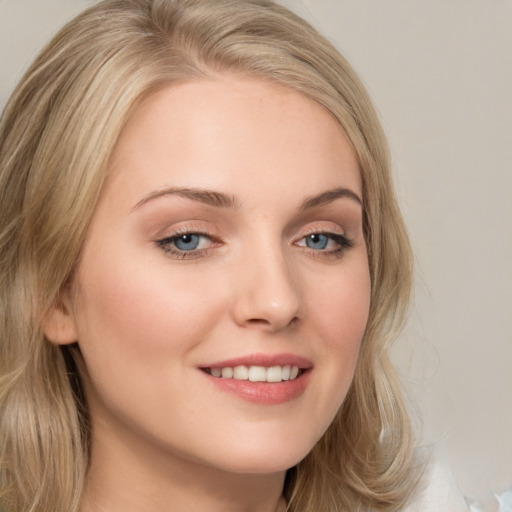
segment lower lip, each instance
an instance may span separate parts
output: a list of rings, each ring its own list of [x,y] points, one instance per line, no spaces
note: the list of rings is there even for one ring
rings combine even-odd
[[[231,393],[246,401],[264,405],[273,405],[282,404],[294,400],[303,394],[309,381],[312,371],[310,368],[293,380],[276,383],[260,382],[253,382],[246,380],[240,380],[215,377],[203,372],[206,377],[219,389],[224,392]]]

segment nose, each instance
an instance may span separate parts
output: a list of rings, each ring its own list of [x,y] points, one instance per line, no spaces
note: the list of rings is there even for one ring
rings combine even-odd
[[[283,329],[297,322],[299,318],[301,303],[299,293],[299,281],[297,276],[281,251],[259,251],[255,253],[249,254],[238,263],[238,270],[233,274],[236,281],[233,309],[234,320],[239,325],[244,327],[261,329],[275,332]]]

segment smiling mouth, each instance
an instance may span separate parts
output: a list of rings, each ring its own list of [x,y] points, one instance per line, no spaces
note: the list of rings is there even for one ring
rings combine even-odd
[[[302,375],[306,370],[295,365],[273,366],[268,367],[252,365],[252,366],[240,365],[233,367],[223,367],[201,368],[204,372],[214,377],[221,379],[230,379],[243,381],[258,382],[277,383],[285,381],[293,381]]]

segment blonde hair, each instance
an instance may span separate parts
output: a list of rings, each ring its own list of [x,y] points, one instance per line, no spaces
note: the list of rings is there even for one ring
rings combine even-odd
[[[279,82],[305,94],[326,107],[343,125],[358,155],[364,194],[364,224],[372,283],[372,295],[370,315],[353,384],[332,425],[305,459],[287,473],[285,492],[290,512],[377,510],[396,510],[405,500],[414,483],[414,442],[408,417],[386,350],[404,321],[411,284],[411,258],[407,235],[394,196],[385,137],[366,91],[349,65],[330,43],[300,18],[269,0],[105,0],[84,12],[60,31],[27,71],[4,110],[0,127],[0,507],[5,511],[77,511],[88,464],[89,434],[87,411],[76,366],[80,362],[76,346],[60,348],[44,338],[40,322],[71,277],[108,168],[109,157],[126,120],[144,97],[165,84],[211,76],[228,71]]]

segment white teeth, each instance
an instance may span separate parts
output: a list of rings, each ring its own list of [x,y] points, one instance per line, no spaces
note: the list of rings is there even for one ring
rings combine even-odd
[[[299,374],[299,366],[289,366],[291,365],[266,367],[262,366],[251,366],[249,367],[242,365],[233,368],[229,367],[219,368],[210,368],[209,372],[213,377],[240,380],[248,380],[252,382],[265,382],[274,383],[283,381],[294,380]]]
[[[233,369],[233,378],[237,380],[248,380],[249,374],[248,368],[245,366],[238,366]]]
[[[249,377],[248,377],[251,382],[263,382],[267,380],[267,373],[266,368],[265,368],[261,366],[251,366],[249,369]]]
[[[228,367],[227,368],[223,368],[221,371],[221,374],[222,378],[226,378],[229,379],[233,378],[233,369]],[[212,374],[213,376],[213,371]]]
[[[282,379],[282,374],[283,372],[281,367],[279,366],[275,366],[267,369],[266,374],[266,381],[269,382],[279,382],[284,379]]]

